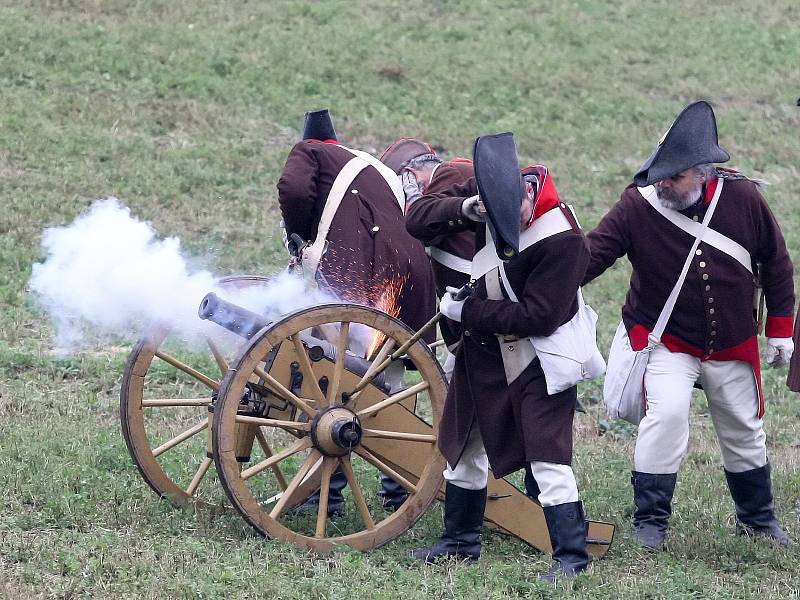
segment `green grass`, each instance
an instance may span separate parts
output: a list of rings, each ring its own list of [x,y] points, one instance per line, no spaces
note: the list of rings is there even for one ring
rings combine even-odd
[[[597,223],[678,111],[691,100],[707,97],[717,106],[721,144],[734,156],[731,164],[774,183],[766,192],[795,256],[800,248],[800,220],[795,209],[800,151],[800,10],[792,0],[735,1],[721,5],[683,1],[548,2],[478,0],[201,2],[64,0],[4,2],[0,5],[0,461],[0,597],[82,598],[86,597],[467,598],[774,598],[800,595],[799,554],[733,535],[733,514],[710,421],[700,397],[693,413],[691,449],[680,474],[671,542],[661,554],[642,553],[630,540],[629,461],[634,435],[630,428],[603,422],[597,383],[580,388],[588,412],[578,417],[576,473],[591,517],[617,522],[619,534],[607,559],[596,563],[588,575],[554,589],[536,582],[548,561],[520,542],[487,532],[480,564],[422,567],[409,563],[407,550],[436,538],[441,510],[433,506],[414,529],[378,551],[318,557],[258,536],[231,511],[216,507],[200,513],[177,510],[155,499],[130,461],[119,431],[117,403],[125,352],[110,349],[57,359],[52,353],[51,331],[25,292],[43,227],[68,223],[97,197],[114,194],[163,235],[177,235],[191,254],[219,273],[269,273],[283,264],[274,184],[307,108],[331,107],[342,141],[375,153],[400,135],[428,138],[448,156],[469,156],[475,135],[513,129],[522,160],[548,163],[563,197],[574,203],[586,227]],[[795,537],[800,537],[800,401],[783,386],[784,373],[768,371],[764,381],[769,403],[766,421],[779,515]],[[621,264],[585,291],[601,318],[600,342],[607,348],[625,295],[627,271]]]

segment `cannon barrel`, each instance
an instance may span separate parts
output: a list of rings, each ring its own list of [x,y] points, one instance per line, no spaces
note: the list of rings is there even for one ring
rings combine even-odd
[[[223,299],[211,292],[202,299],[198,311],[198,316],[204,320],[209,320],[223,327],[234,334],[249,340],[259,331],[270,323],[264,316],[246,309]]]
[[[204,320],[209,320],[237,335],[248,340],[271,322],[263,316],[223,299],[211,292],[202,299],[198,311],[198,316]],[[336,347],[329,342],[302,332],[300,338],[308,349],[310,358],[315,361],[325,358],[334,361],[336,357]],[[353,354],[348,351],[345,355],[345,369],[359,376],[363,376],[372,364],[364,358]],[[385,379],[385,372],[381,372],[371,383],[387,392],[391,391]]]

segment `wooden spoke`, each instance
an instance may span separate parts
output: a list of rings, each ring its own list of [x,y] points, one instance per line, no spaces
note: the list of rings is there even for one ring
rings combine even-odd
[[[401,432],[369,429],[363,429],[363,435],[366,437],[371,437],[406,441],[430,443],[436,443],[437,439],[436,436],[427,434],[417,434]]]
[[[241,415],[236,415],[236,422],[253,424],[261,426],[274,427],[294,431],[307,432],[311,430],[311,424],[307,422],[288,421]]]
[[[336,355],[333,376],[328,388],[328,401],[331,405],[338,404],[337,397],[341,383],[342,374],[344,370],[345,360],[349,339],[349,322],[342,322],[338,338],[336,344]]]
[[[272,466],[301,451],[311,447],[311,442],[310,438],[305,437],[295,442],[295,443],[277,454],[274,454],[266,459],[242,471],[240,475],[242,480],[246,480],[255,475]]]
[[[274,454],[262,430],[257,428],[256,433],[256,437],[262,450],[265,454],[267,458],[271,458]],[[285,491],[288,486],[288,484],[283,473],[278,465],[274,463],[271,468],[278,482],[280,488]]]
[[[387,358],[393,349],[396,343],[395,339],[388,338],[375,357],[370,366],[356,385],[350,397],[350,403],[353,403],[362,389],[377,376],[380,372],[386,368],[391,361],[387,362]]]
[[[411,493],[417,492],[417,487],[407,479],[398,473],[398,472],[376,456],[362,445],[353,450],[365,460],[374,466],[384,474],[390,477]]]
[[[185,492],[190,496],[194,495],[198,487],[213,461],[213,459],[206,457],[202,461],[189,486]]]
[[[143,399],[141,402],[142,407],[169,407],[192,406],[208,406],[211,402],[211,398],[192,398],[190,399]]]
[[[276,520],[279,519],[285,508],[299,486],[303,481],[307,474],[312,468],[322,457],[318,451],[312,450],[309,455],[296,474],[270,513],[270,517]]]
[[[193,377],[215,391],[219,391],[219,383],[186,364],[171,356],[157,349],[153,354],[162,360]]]
[[[389,356],[368,376],[365,374],[353,390],[352,395],[353,396],[367,385],[395,360],[403,356],[410,347],[420,340],[425,333],[441,319],[441,313],[437,313],[434,317],[425,324],[404,343]]]
[[[267,384],[277,395],[291,403],[312,418],[316,415],[317,411],[312,408],[306,401],[298,397],[272,376],[260,367],[255,367],[253,372],[265,381]]]
[[[152,453],[155,458],[186,440],[207,428],[209,424],[208,417],[201,422],[158,447]]]
[[[209,347],[220,369],[221,373],[223,377],[227,372],[229,367],[227,362],[225,358],[219,349],[210,337],[206,336],[206,340]]]
[[[326,532],[328,501],[329,503],[329,488],[331,476],[337,464],[337,460],[325,458],[323,464],[321,474],[321,482],[315,537],[320,538],[325,536]]]
[[[291,336],[291,337],[305,381],[309,383],[311,389],[311,393],[318,406],[323,406],[327,405],[327,400],[320,387],[319,382],[314,372],[306,349],[298,333]]]
[[[338,463],[340,464],[350,486],[353,497],[360,514],[363,522],[367,529],[375,529],[375,523],[371,516],[360,486],[353,471],[349,456],[345,456],[338,459]]]
[[[429,383],[426,381],[422,381],[383,400],[358,412],[358,416],[362,419],[369,417],[386,408],[429,388]]]

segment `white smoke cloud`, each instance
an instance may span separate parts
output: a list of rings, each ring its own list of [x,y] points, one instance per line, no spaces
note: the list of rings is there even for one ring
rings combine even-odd
[[[301,278],[285,273],[275,276],[267,285],[253,286],[235,290],[215,286],[217,277],[208,270],[193,270],[180,248],[180,241],[174,237],[159,239],[152,226],[135,218],[115,197],[94,202],[89,210],[67,226],[48,228],[43,232],[42,247],[45,254],[44,262],[33,265],[29,287],[55,324],[57,347],[68,351],[113,338],[135,339],[155,327],[166,324],[188,342],[199,341],[201,333],[220,328],[198,318],[197,309],[204,295],[213,290],[221,297],[264,315],[271,320],[294,309],[335,300],[316,290],[308,290]]]

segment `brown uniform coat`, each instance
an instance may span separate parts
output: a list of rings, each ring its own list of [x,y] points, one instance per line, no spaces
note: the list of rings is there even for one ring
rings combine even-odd
[[[510,386],[506,381],[499,344],[496,333],[524,336],[546,336],[573,317],[577,310],[576,291],[584,275],[589,256],[582,233],[576,231],[567,231],[545,239],[527,248],[505,266],[509,282],[520,302],[488,299],[483,278],[477,283],[474,295],[464,303],[462,315],[463,337],[456,355],[456,364],[443,415],[438,444],[450,465],[455,466],[461,457],[471,428],[477,422],[493,473],[499,478],[524,467],[526,463],[536,460],[571,465],[572,453],[572,423],[576,399],[576,387],[552,396],[547,395],[544,374],[537,358]],[[436,200],[428,215],[432,228],[444,234],[471,228],[474,224],[459,221],[462,200],[478,192],[473,178],[466,184],[454,186],[442,193],[433,195]],[[477,229],[477,248],[485,243],[483,225]]]
[[[460,258],[471,261],[475,253],[475,235],[473,230],[467,229],[449,234],[442,234],[435,218],[431,218],[431,210],[435,211],[435,205],[438,200],[434,195],[443,192],[455,184],[462,184],[474,176],[474,169],[471,161],[463,159],[441,163],[434,172],[424,196],[411,204],[406,210],[406,228],[411,235],[420,240],[427,246],[438,248]],[[437,297],[441,298],[448,286],[460,288],[469,282],[470,276],[450,268],[432,259],[431,264],[433,268]],[[444,318],[439,324],[443,339],[448,347],[458,342],[461,335],[460,324]],[[463,221],[459,216],[458,222],[463,226]]]
[[[344,300],[375,306],[391,282],[404,282],[399,297],[399,318],[413,329],[418,329],[435,314],[435,303],[433,274],[422,244],[407,233],[401,209],[387,183],[374,167],[368,166],[354,179],[332,222],[328,237],[328,248],[319,265],[319,273],[331,289]],[[347,149],[335,144],[312,141],[301,141],[291,150],[278,184],[279,202],[288,236],[295,232],[305,240],[315,240],[318,225],[329,191],[338,173],[353,156]],[[434,332],[425,337],[432,342]]]

